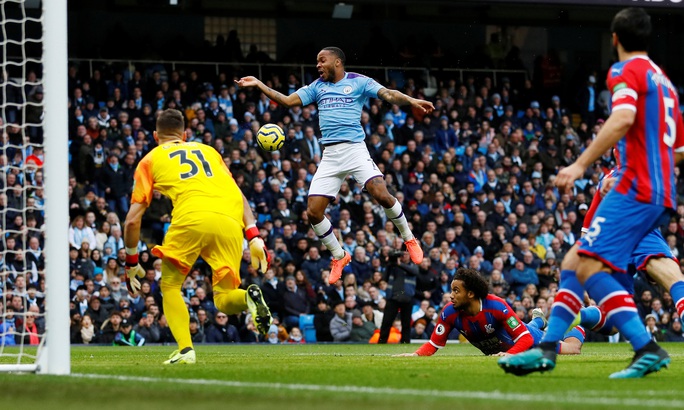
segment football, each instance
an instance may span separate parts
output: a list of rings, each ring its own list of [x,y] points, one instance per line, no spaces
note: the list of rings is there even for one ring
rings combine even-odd
[[[256,138],[256,142],[261,149],[268,152],[272,152],[280,149],[283,147],[285,140],[285,136],[283,130],[277,124],[264,124],[258,131]]]

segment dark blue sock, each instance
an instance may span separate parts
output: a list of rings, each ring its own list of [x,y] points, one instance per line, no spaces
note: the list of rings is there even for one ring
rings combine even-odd
[[[545,335],[542,339],[542,342],[558,343],[563,337],[579,312],[582,306],[583,288],[576,276],[575,271],[569,270],[562,270],[561,275],[560,289],[557,294],[553,304],[550,318],[547,326]]]
[[[580,325],[587,329],[597,331],[601,328],[594,329],[602,320],[602,314],[599,308],[595,306],[588,306],[590,307],[583,308],[580,312],[581,318]]]
[[[651,339],[638,315],[635,303],[632,297],[610,274],[603,272],[598,272],[589,278],[585,283],[585,288],[591,297],[599,303],[606,315],[606,320],[611,319],[611,322],[615,324],[619,331],[632,345],[635,352],[647,345]]]

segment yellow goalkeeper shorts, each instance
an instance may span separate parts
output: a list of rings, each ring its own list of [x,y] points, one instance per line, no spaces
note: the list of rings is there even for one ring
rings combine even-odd
[[[239,272],[243,248],[243,230],[242,223],[226,215],[208,212],[197,212],[186,214],[171,224],[161,246],[157,246],[152,249],[152,254],[171,262],[183,275],[187,275],[197,259],[200,255],[213,269],[213,284],[215,285],[226,277],[233,280],[223,281],[222,286],[233,284],[233,289],[239,287],[241,281]]]

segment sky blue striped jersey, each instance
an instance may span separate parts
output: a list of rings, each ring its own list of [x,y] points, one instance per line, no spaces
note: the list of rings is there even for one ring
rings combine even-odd
[[[365,134],[360,124],[362,109],[368,98],[377,98],[378,91],[384,87],[374,80],[370,78],[356,73],[346,72],[344,78],[337,83],[323,82],[320,78],[296,91],[302,101],[302,105],[305,106],[314,102],[318,104],[319,118],[319,124],[322,135],[320,142],[324,145],[339,142],[364,142]]]

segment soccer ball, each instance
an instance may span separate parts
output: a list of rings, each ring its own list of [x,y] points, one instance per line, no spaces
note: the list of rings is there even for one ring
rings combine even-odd
[[[258,131],[256,137],[257,144],[263,151],[272,152],[280,149],[283,147],[285,140],[285,136],[283,130],[277,124],[264,124]]]

